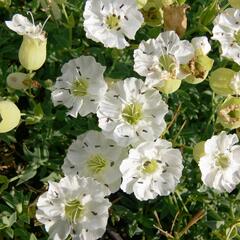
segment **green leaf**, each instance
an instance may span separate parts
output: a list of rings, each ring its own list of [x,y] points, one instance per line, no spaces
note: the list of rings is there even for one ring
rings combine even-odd
[[[5,190],[8,188],[9,182],[8,178],[6,176],[0,175],[0,194]]]
[[[24,170],[22,174],[20,176],[19,180],[17,184],[17,186],[29,180],[35,176],[37,172],[36,170],[31,167],[28,167],[28,168]]]
[[[206,26],[210,25],[218,13],[220,9],[219,7],[218,0],[215,0],[210,3],[212,4],[210,4],[204,9],[203,10],[200,16],[200,23],[205,26]]]
[[[10,227],[16,222],[17,218],[17,214],[15,211],[9,218],[9,227]]]
[[[37,240],[36,236],[32,233],[30,236],[29,240]]]
[[[128,232],[130,237],[132,238],[136,233],[139,233],[143,231],[139,228],[136,220],[134,220],[129,226]]]
[[[9,228],[4,229],[4,231],[12,240],[14,236],[14,230],[13,229],[9,227]]]
[[[42,119],[44,115],[44,112],[43,111],[40,103],[39,103],[35,105],[33,111],[34,111],[34,115],[30,116],[27,117],[26,120],[25,119],[27,125],[32,125],[40,122]]]

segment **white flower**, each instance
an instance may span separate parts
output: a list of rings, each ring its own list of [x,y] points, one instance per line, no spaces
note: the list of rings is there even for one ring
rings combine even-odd
[[[36,219],[45,225],[45,229],[50,234],[50,239],[57,240],[63,240],[67,238],[70,233],[73,240],[94,240],[99,238],[104,234],[108,218],[108,208],[112,205],[105,197],[110,194],[109,189],[91,178],[81,178],[77,176],[67,176],[62,178],[59,183],[53,182],[49,182],[49,187],[48,191],[40,196],[37,203]]]
[[[32,21],[32,23],[25,17],[20,14],[15,14],[12,19],[11,21],[5,21],[5,22],[8,27],[9,28],[14,31],[18,34],[21,35],[25,35],[31,38],[35,39],[39,39],[43,41],[45,41],[46,37],[45,38],[45,33],[43,30],[45,24],[47,20],[45,22],[43,25],[40,23],[37,25],[36,26],[32,15],[31,12],[27,12],[31,15]]]
[[[236,73],[230,83],[230,87],[234,92],[234,94],[239,95],[240,95],[240,72],[239,72],[237,73]]]
[[[195,51],[199,52],[204,55],[207,55],[211,50],[211,46],[208,41],[208,38],[204,36],[200,37],[196,37],[191,40],[191,42],[195,50]]]
[[[134,39],[136,33],[141,26],[144,20],[142,14],[137,8],[136,1],[134,0],[89,0],[86,2],[85,9],[83,15],[85,20],[84,21],[84,30],[85,28],[87,38],[89,38],[97,42],[102,42],[105,47],[116,48],[122,49],[129,45],[125,38]]]
[[[204,149],[205,154],[200,158],[199,165],[202,175],[202,180],[204,184],[217,190],[220,192],[225,192],[223,191],[231,192],[236,186],[240,181],[240,158],[239,160],[240,152],[240,145],[234,145],[238,142],[238,138],[236,134],[231,134],[227,135],[226,132],[222,132],[218,135],[215,135],[210,139],[205,142]]]
[[[181,177],[183,168],[181,152],[178,150],[172,148],[172,144],[165,140],[159,139],[155,142],[144,142],[139,145],[135,149],[131,149],[128,158],[122,161],[122,163],[120,166],[120,170],[123,176],[123,180],[121,185],[121,189],[125,192],[129,194],[134,193],[137,199],[142,200],[155,199],[158,195],[163,196],[169,195],[172,191],[173,192]]]
[[[64,64],[61,70],[62,76],[58,78],[53,88],[52,96],[52,100],[55,106],[62,104],[69,108],[68,114],[76,118],[78,114],[85,116],[90,113],[95,113],[99,103],[105,93],[107,89],[107,85],[103,78],[103,74],[106,68],[100,64],[96,62],[95,58],[90,56],[82,56],[75,59],[70,60],[69,62]]]
[[[194,49],[191,43],[185,40],[180,40],[177,34],[173,31],[162,32],[156,39],[150,39],[146,41],[141,42],[138,49],[134,51],[134,70],[140,75],[146,77],[146,83],[151,87],[160,87],[164,85],[164,80],[177,79],[181,80],[187,76],[180,71],[180,64],[187,64],[194,56]]]
[[[19,35],[23,35],[23,40],[18,53],[19,60],[22,66],[31,72],[39,69],[44,63],[46,59],[46,50],[47,40],[45,32],[43,29],[48,19],[48,17],[42,26],[42,24],[35,25],[34,19],[32,13],[28,12],[31,16],[32,20],[32,23],[25,17],[20,14],[15,14],[12,19],[12,21],[5,21],[6,25],[12,30],[19,34]]]
[[[222,13],[217,16],[214,21],[213,35],[212,39],[219,41],[221,45],[222,52],[222,56],[224,56],[231,59],[237,63],[240,64],[240,9],[228,8]]]
[[[132,144],[137,144],[145,140],[151,141],[157,138],[162,133],[166,126],[164,119],[165,114],[168,112],[168,106],[161,98],[160,94],[156,89],[147,89],[142,80],[134,78],[128,78],[123,81],[119,81],[113,85],[111,89],[106,94],[100,104],[97,113],[99,120],[99,126],[107,137],[114,139],[120,146],[126,146]]]
[[[119,167],[122,160],[127,157],[128,153],[127,148],[123,148],[118,146],[113,140],[107,139],[101,132],[93,131],[88,131],[88,132],[79,136],[70,146],[62,168],[65,175],[76,175],[88,177],[92,177],[110,188],[111,192],[116,192],[120,188],[121,180],[121,174],[119,170]]]

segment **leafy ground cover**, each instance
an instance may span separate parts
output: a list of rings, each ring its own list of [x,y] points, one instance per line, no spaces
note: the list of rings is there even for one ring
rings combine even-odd
[[[49,180],[54,181],[59,181],[63,174],[61,169],[67,150],[73,139],[89,130],[99,130],[97,118],[95,114],[74,118],[66,115],[66,110],[64,106],[53,107],[51,99],[51,88],[57,77],[61,75],[61,66],[71,59],[84,55],[90,55],[95,57],[96,61],[107,67],[105,77],[110,79],[124,79],[128,77],[136,77],[141,78],[133,69],[134,62],[133,53],[141,41],[157,37],[159,33],[163,31],[163,26],[154,26],[145,25],[138,31],[134,40],[130,41],[130,47],[121,50],[114,48],[104,48],[102,44],[87,39],[83,27],[83,13],[85,1],[72,0],[64,1],[54,1],[58,9],[49,9],[40,4],[45,1],[34,0],[30,1],[19,0],[2,6],[0,10],[0,96],[4,99],[8,99],[16,103],[22,114],[20,125],[12,131],[0,135],[0,239],[20,239],[25,240],[48,239],[48,235],[41,223],[36,220],[35,214],[38,197],[47,190]],[[174,147],[180,149],[183,155],[184,163],[184,168],[181,180],[175,191],[168,196],[162,197],[147,201],[138,201],[133,194],[129,195],[120,190],[109,197],[112,205],[109,211],[109,219],[106,231],[102,239],[144,239],[148,240],[163,239],[188,239],[205,240],[240,239],[238,228],[240,221],[240,213],[239,208],[240,198],[239,187],[230,193],[219,193],[205,186],[201,180],[201,173],[197,163],[193,158],[193,146],[198,142],[207,140],[224,129],[216,120],[216,114],[219,104],[223,102],[223,97],[212,92],[207,79],[201,83],[196,85],[183,82],[179,90],[171,94],[163,94],[163,99],[169,104],[169,112],[166,117],[167,129],[162,137],[172,142]],[[11,72],[25,71],[18,62],[18,51],[22,41],[22,37],[11,31],[5,25],[5,20],[10,20],[15,13],[19,13],[27,17],[27,11],[31,11],[36,22],[44,22],[49,14],[52,14],[44,29],[47,33],[47,58],[42,68],[37,71],[33,78],[33,85],[31,92],[16,91],[7,87],[6,82],[7,77]],[[210,39],[212,35],[213,19],[224,9],[229,6],[227,1],[190,0],[184,2],[190,7],[187,11],[188,26],[183,38],[189,40],[197,36],[206,36]],[[213,71],[221,67],[227,67],[236,71],[240,70],[238,64],[220,57],[219,44],[215,41],[211,41],[212,50],[209,55],[214,61]],[[183,4],[183,0],[178,3]]]

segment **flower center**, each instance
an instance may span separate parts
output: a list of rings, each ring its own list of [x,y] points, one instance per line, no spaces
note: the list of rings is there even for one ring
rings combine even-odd
[[[229,163],[229,159],[225,154],[221,153],[217,155],[215,161],[216,161],[215,165],[216,163],[216,166],[222,168],[220,169],[224,169],[228,167]]]
[[[164,55],[160,56],[159,60],[159,64],[161,68],[162,69],[170,73],[172,78],[176,79],[176,62],[174,57],[169,55]]]
[[[76,224],[79,219],[81,218],[83,211],[83,206],[79,200],[76,199],[68,201],[65,205],[65,215],[68,220],[72,223]]]
[[[227,123],[233,124],[239,121],[240,119],[240,105],[238,104],[230,104],[232,105],[227,106],[219,111],[220,116],[224,118],[226,122],[229,122]]]
[[[110,15],[109,14],[106,18],[105,22],[108,28],[111,29],[118,29],[120,27],[120,23],[119,19],[120,21],[120,16],[118,16],[114,14]]]
[[[107,162],[101,155],[97,154],[90,158],[88,162],[88,166],[92,172],[96,173],[96,174],[103,170],[105,168],[107,164]]]
[[[142,117],[142,106],[138,103],[132,103],[125,106],[122,112],[122,116],[124,120],[128,122],[128,123],[132,125],[136,125]]]
[[[80,79],[75,81],[74,80],[73,85],[71,91],[71,93],[75,96],[83,96],[87,95],[88,83],[88,81],[84,79]]]
[[[152,173],[153,173],[157,170],[158,166],[157,161],[155,160],[148,160],[144,162],[142,171],[145,173],[151,174]]]
[[[238,31],[236,31],[234,35],[234,40],[239,46],[240,44],[240,30]]]

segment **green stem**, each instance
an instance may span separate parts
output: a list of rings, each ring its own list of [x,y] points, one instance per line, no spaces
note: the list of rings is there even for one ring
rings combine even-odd
[[[69,25],[70,20],[66,10],[66,8],[64,4],[62,4],[62,10],[67,22],[69,33],[69,46],[71,49],[72,43],[72,27],[70,27],[70,23]]]

